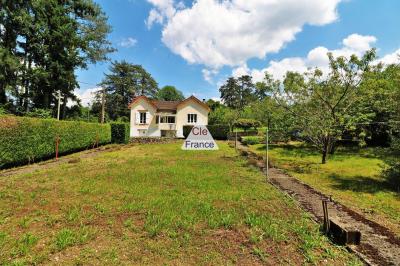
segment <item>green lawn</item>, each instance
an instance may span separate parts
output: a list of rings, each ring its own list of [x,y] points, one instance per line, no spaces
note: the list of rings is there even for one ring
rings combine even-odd
[[[214,265],[227,264],[282,264],[297,265],[307,263],[330,265],[359,264],[358,260],[342,248],[333,245],[320,233],[317,225],[290,200],[264,181],[264,176],[257,170],[248,166],[226,143],[219,142],[220,150],[212,152],[180,151],[181,143],[157,145],[126,146],[119,150],[104,152],[96,156],[83,159],[77,163],[64,163],[48,169],[39,170],[33,173],[0,178],[0,265],[18,265],[43,263],[76,265],[143,264],[161,265],[170,264]],[[78,153],[70,157],[79,157]]]
[[[364,213],[369,218],[386,226],[394,231],[398,235],[400,235],[400,195],[394,188],[387,184],[384,178],[380,175],[382,168],[385,164],[381,157],[385,156],[384,151],[370,148],[360,150],[347,148],[339,148],[335,155],[330,157],[325,165],[321,165],[321,155],[310,148],[300,143],[293,143],[289,145],[271,145],[270,158],[275,165],[285,170],[290,174],[326,194],[331,195],[337,200],[359,212]],[[257,153],[265,155],[265,145],[259,144],[255,145],[251,145],[249,148]]]

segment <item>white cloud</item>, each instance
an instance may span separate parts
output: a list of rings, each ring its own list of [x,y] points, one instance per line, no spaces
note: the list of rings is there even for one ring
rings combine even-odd
[[[214,79],[213,81],[214,76],[218,74],[218,70],[213,69],[209,70],[211,69],[202,69],[202,72],[204,80],[205,80],[211,84],[214,84]]]
[[[211,69],[218,69],[223,66],[240,66],[245,64],[249,58],[264,58],[267,54],[277,52],[289,42],[294,40],[297,33],[301,31],[304,24],[315,25],[324,25],[332,22],[337,19],[336,7],[341,0],[254,0],[250,1],[246,0],[196,0],[191,7],[185,7],[180,4],[174,5],[173,0],[146,0],[154,6],[149,15],[147,22],[148,27],[157,22],[163,24],[162,39],[165,45],[172,51],[181,56],[190,63],[202,64]]]
[[[137,40],[136,39],[132,37],[127,37],[129,38],[125,38],[121,40],[118,44],[120,46],[125,48],[129,48],[133,47],[137,44]]]
[[[154,25],[152,24],[157,23],[162,24],[166,21],[165,20],[170,18],[175,15],[177,9],[181,9],[185,7],[183,2],[179,2],[174,8],[174,0],[147,0],[147,1],[155,7],[150,10],[150,11],[149,15],[146,21],[146,24],[149,29]]]
[[[99,87],[95,87],[93,88],[87,89],[83,91],[81,90],[80,89],[77,93],[76,91],[75,94],[81,101],[81,105],[85,107],[92,104],[95,98],[96,92],[100,91],[103,88]]]
[[[398,49],[398,50],[390,54],[388,54],[381,58],[380,61],[385,64],[399,64],[400,62],[400,49]]]
[[[342,47],[334,50],[329,50],[328,48],[320,46],[313,49],[308,53],[306,57],[291,57],[276,61],[274,60],[270,61],[267,67],[263,69],[249,69],[246,65],[233,69],[232,76],[237,77],[246,74],[251,75],[256,82],[263,80],[265,71],[272,74],[275,79],[282,79],[288,70],[302,73],[307,71],[308,69],[317,67],[327,73],[329,65],[328,52],[331,52],[335,57],[340,56],[344,56],[348,57],[353,54],[360,56],[365,52],[370,49],[377,39],[373,36],[364,36],[357,34],[351,34],[342,41]],[[393,61],[396,55],[392,54],[392,55],[384,57],[381,61]]]

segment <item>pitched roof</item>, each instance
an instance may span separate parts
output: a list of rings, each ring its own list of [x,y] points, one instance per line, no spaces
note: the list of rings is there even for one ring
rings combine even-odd
[[[136,98],[129,104],[128,108],[129,108],[140,99],[146,100],[146,101],[158,110],[163,110],[176,111],[179,106],[189,101],[193,100],[204,108],[210,111],[210,110],[209,106],[194,96],[191,96],[186,99],[182,101],[164,101],[152,100],[148,98],[145,96],[140,96]]]

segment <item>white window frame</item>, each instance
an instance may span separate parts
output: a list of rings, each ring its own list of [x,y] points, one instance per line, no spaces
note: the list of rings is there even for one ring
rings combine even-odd
[[[191,114],[187,114],[187,123],[190,124],[196,124],[198,120],[198,118],[197,114],[189,113]]]

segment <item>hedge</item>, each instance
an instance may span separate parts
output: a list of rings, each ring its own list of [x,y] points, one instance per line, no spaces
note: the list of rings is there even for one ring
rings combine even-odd
[[[114,143],[125,143],[123,144],[129,143],[130,135],[130,128],[128,123],[111,123],[111,142]]]
[[[240,128],[245,130],[246,131],[251,128],[258,129],[256,128],[261,127],[261,122],[258,121],[253,119],[239,119],[234,123],[234,127],[236,128]]]
[[[246,145],[253,145],[258,144],[265,143],[265,137],[259,136],[245,136],[240,139],[242,139],[242,143]]]
[[[74,121],[59,121],[51,119],[43,119],[23,117],[7,116],[0,116],[0,168],[32,162],[53,157],[55,156],[55,141],[58,136],[60,140],[59,149],[59,154],[64,154],[92,147],[96,144],[100,145],[110,143],[111,139],[111,130],[109,124],[90,123]]]
[[[215,124],[217,125],[208,125],[207,127],[210,133],[214,139],[219,140],[226,140],[230,129],[229,126],[230,125],[219,124]],[[183,134],[186,139],[193,127],[194,126],[189,125],[185,126],[183,126]]]

